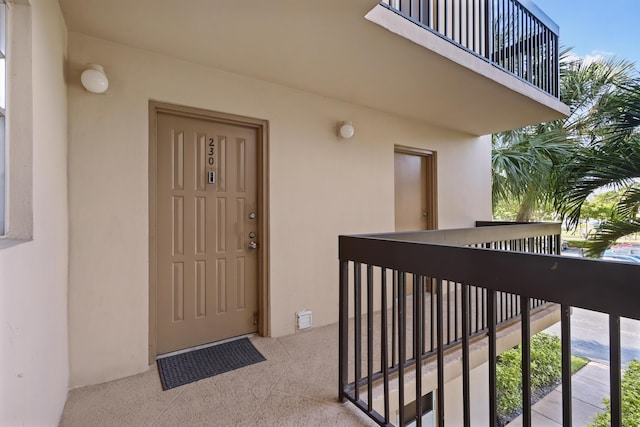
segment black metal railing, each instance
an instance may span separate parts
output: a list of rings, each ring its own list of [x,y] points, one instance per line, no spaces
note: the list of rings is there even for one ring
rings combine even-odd
[[[570,336],[570,306],[609,313],[611,334],[611,387],[612,425],[620,425],[620,316],[640,320],[640,289],[637,285],[638,270],[636,265],[557,256],[560,250],[559,224],[535,224],[358,236],[339,236],[340,265],[339,394],[340,400],[349,400],[380,425],[405,425],[411,420],[421,427],[422,399],[425,389],[436,390],[435,412],[439,426],[443,426],[446,399],[463,402],[464,426],[471,426],[470,365],[471,341],[485,342],[487,349],[488,371],[489,420],[482,420],[480,424],[496,425],[496,383],[497,333],[501,323],[520,319],[523,350],[523,425],[531,424],[530,363],[529,350],[532,312],[546,301],[561,304],[562,338],[563,425],[571,425]],[[449,349],[461,352],[462,396],[445,397],[445,352]],[[410,403],[415,404],[415,417],[409,420],[404,408]],[[434,377],[432,360],[438,366]],[[423,383],[430,374],[430,384]]]
[[[554,97],[559,98],[559,27],[550,19],[530,0],[383,0],[381,4],[419,25],[444,37],[450,41],[535,86]]]

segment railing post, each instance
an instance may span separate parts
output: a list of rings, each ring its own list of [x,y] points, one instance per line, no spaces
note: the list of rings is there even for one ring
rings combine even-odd
[[[398,322],[398,300],[399,272],[393,269],[392,278],[392,326],[391,333],[392,331],[391,354],[391,366],[394,367],[396,366],[396,357],[397,339],[399,331]]]
[[[405,404],[404,389],[406,350],[406,274],[403,272],[398,272],[398,324],[399,328],[398,335],[398,373],[398,381],[399,387],[398,391],[399,399],[399,420],[400,426],[404,426],[406,421],[404,408]]]
[[[469,351],[469,325],[470,321],[469,310],[469,298],[470,288],[467,284],[463,283],[461,284],[462,300],[462,349],[463,391],[463,411],[464,427],[470,427],[470,387],[469,378],[470,374]]]
[[[560,98],[560,50],[558,44],[558,36],[554,36],[553,41],[553,58],[555,62],[554,67],[554,73],[553,94],[556,98]]]
[[[562,365],[562,389],[563,411],[563,426],[572,426],[572,388],[571,355],[571,327],[570,323],[571,307],[566,305],[561,305],[561,333]]]
[[[484,22],[485,26],[485,48],[484,57],[488,59],[493,62],[496,62],[492,59],[493,47],[493,0],[484,0],[485,20]]]
[[[497,342],[496,329],[496,292],[493,290],[487,290],[487,311],[489,350],[488,360],[489,370],[489,425],[492,426],[497,425],[497,403],[496,382]]]
[[[622,424],[622,407],[621,384],[621,352],[620,329],[620,317],[615,315],[609,315],[610,363],[610,396],[611,418],[611,427],[620,427]]]
[[[437,423],[438,427],[445,427],[444,390],[444,354],[443,343],[444,339],[443,326],[443,285],[443,280],[438,279],[436,283],[437,315],[437,394]]]
[[[532,419],[531,400],[531,345],[530,312],[530,301],[529,297],[521,296],[521,309],[522,313],[521,317],[522,345],[522,360],[521,364],[522,376],[522,390],[523,412],[523,426],[530,427]]]
[[[338,397],[340,402],[346,401],[344,392],[348,382],[348,262],[340,259],[339,266],[339,353],[339,390]]]
[[[357,262],[354,262],[354,342],[354,367],[355,381],[354,396],[357,401],[359,398],[359,388],[361,377],[361,353],[362,331],[361,284],[361,264]]]
[[[374,306],[373,283],[373,268],[371,265],[367,265],[367,341],[367,402],[369,413],[373,410],[373,338],[374,331],[373,322],[374,312],[373,314]]]
[[[382,352],[381,357],[381,363],[383,372],[384,392],[384,419],[385,423],[389,423],[390,402],[389,387],[389,374],[388,351],[387,317],[387,272],[385,268],[381,268],[381,348]]]
[[[422,345],[424,338],[422,328],[424,324],[422,314],[423,309],[422,305],[424,290],[424,281],[422,276],[414,275],[413,282],[413,313],[414,323],[413,328],[414,338],[413,342],[414,350],[414,356],[416,364],[415,371],[416,419],[416,427],[422,427],[422,415],[423,411],[422,404]]]

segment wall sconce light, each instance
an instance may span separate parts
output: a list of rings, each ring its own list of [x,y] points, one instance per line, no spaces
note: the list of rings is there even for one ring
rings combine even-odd
[[[102,66],[95,64],[88,64],[86,69],[82,72],[81,77],[81,82],[85,89],[90,92],[98,94],[104,93],[108,89],[109,83],[107,77]]]
[[[338,125],[338,136],[344,139],[350,139],[354,134],[355,130],[353,124],[349,121],[345,121],[343,122],[339,122]]]

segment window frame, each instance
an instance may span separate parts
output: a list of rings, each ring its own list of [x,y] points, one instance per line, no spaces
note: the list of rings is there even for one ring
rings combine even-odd
[[[33,68],[32,45],[32,8],[27,0],[0,0],[5,5],[6,53],[5,67],[7,80],[5,87],[6,107],[5,111],[4,156],[5,175],[4,180],[4,234],[0,233],[0,250],[33,240]]]
[[[7,233],[6,219],[7,201],[7,180],[6,178],[8,166],[7,162],[6,129],[6,111],[7,63],[6,47],[7,31],[7,4],[2,0],[0,0],[0,236],[5,236]]]

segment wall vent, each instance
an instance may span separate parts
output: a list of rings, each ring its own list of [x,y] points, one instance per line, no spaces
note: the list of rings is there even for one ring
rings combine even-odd
[[[303,310],[301,311],[296,313],[297,319],[297,326],[298,330],[306,329],[311,327],[312,325],[312,314],[311,310]]]

